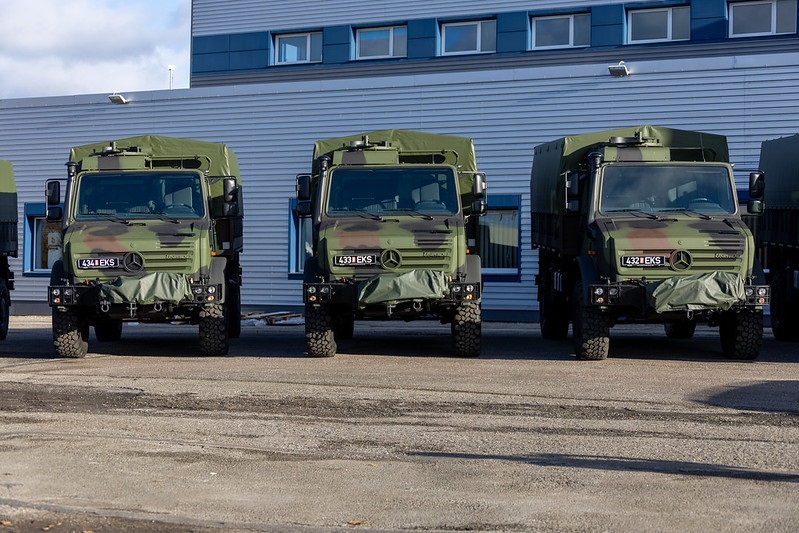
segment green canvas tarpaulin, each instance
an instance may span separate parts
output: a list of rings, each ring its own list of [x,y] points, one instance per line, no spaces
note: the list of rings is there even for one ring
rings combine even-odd
[[[358,287],[358,299],[359,307],[363,308],[369,305],[391,302],[408,301],[416,299],[443,299],[447,285],[444,273],[440,271],[418,269],[403,273],[390,273],[378,275],[360,283]]]
[[[725,311],[745,299],[743,280],[738,274],[727,272],[713,272],[709,273],[670,278],[659,282],[652,283],[647,286],[647,299],[649,306],[657,312],[701,310],[712,308],[719,308]]]
[[[113,283],[101,285],[101,298],[116,304],[132,302],[142,305],[149,305],[158,302],[175,303],[192,299],[189,282],[185,275],[176,273],[156,272],[136,277],[117,278]]]

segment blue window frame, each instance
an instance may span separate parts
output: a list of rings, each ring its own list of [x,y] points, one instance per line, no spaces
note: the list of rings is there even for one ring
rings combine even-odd
[[[24,217],[25,215],[23,242],[23,276],[38,277],[49,277],[53,263],[62,257],[62,222],[47,222],[45,215],[45,203],[24,203]]]

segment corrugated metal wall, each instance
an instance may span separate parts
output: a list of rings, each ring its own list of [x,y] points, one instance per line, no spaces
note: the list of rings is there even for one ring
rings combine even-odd
[[[357,2],[337,0],[285,0],[269,2],[267,8],[262,0],[193,0],[192,35],[197,36],[224,33],[241,33],[255,31],[310,28],[343,24],[384,23],[389,19],[398,21],[436,17],[474,16],[475,14],[550,9],[623,3],[625,0],[539,0],[524,2],[516,0],[495,0],[489,3],[478,0],[436,0],[421,2],[402,0],[386,0],[367,2]]]
[[[14,162],[21,202],[42,202],[44,179],[64,176],[64,166],[70,145],[147,133],[187,137],[228,143],[239,155],[246,188],[246,252],[242,260],[245,274],[244,305],[296,306],[300,301],[300,282],[287,279],[287,201],[294,193],[294,174],[308,171],[313,140],[391,127],[470,136],[474,138],[480,167],[489,177],[489,193],[522,193],[522,274],[520,283],[491,283],[486,289],[486,310],[528,311],[535,308],[536,254],[530,249],[528,180],[533,145],[568,134],[646,123],[725,134],[731,139],[731,154],[743,184],[746,172],[757,165],[760,141],[799,132],[799,103],[794,94],[799,81],[799,53],[759,56],[651,61],[628,64],[633,73],[629,78],[610,78],[606,63],[472,72],[464,76],[452,73],[232,86],[127,94],[133,102],[127,105],[112,105],[105,95],[11,100],[0,101],[0,158]],[[19,260],[13,265],[18,275],[16,300],[43,301],[46,278],[23,278]]]

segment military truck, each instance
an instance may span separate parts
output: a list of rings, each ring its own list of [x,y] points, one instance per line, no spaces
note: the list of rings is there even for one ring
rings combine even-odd
[[[0,340],[5,340],[8,333],[11,300],[10,291],[14,289],[14,274],[9,267],[9,257],[17,258],[18,250],[18,216],[17,195],[12,164],[7,161],[0,161]]]
[[[204,355],[224,355],[228,352],[229,338],[240,336],[240,257],[243,247],[243,217],[242,192],[237,157],[223,144],[149,135],[73,147],[70,152],[63,205],[61,204],[61,180],[48,180],[46,195],[47,220],[63,222],[62,259],[53,264],[47,298],[52,309],[52,331],[55,348],[60,357],[80,358],[87,354],[90,325],[99,342],[120,340],[123,321],[199,324],[199,351]]]
[[[799,341],[799,156],[799,134],[762,142],[759,165],[768,177],[769,184],[765,196],[766,209],[757,222],[756,239],[769,274],[771,285],[771,296],[770,315],[772,332],[776,339],[782,341]]]
[[[535,147],[531,178],[532,245],[539,250],[538,296],[542,336],[551,339],[565,338],[571,321],[577,358],[599,360],[609,356],[609,328],[618,323],[664,323],[667,337],[692,338],[698,321],[719,326],[723,354],[735,359],[756,359],[762,342],[763,308],[770,301],[762,267],[756,262],[753,235],[741,219],[725,136],[646,125],[564,137]],[[750,174],[750,212],[762,211],[763,173]]]
[[[385,130],[319,141],[314,146],[312,173],[297,176],[298,214],[312,218],[312,252],[304,264],[303,300],[305,305],[305,337],[309,357],[329,357],[336,354],[337,340],[352,338],[355,319],[408,320],[432,318],[451,324],[452,348],[456,356],[477,357],[481,349],[481,266],[477,240],[477,217],[485,212],[486,175],[478,172],[472,140],[463,137],[402,130]]]

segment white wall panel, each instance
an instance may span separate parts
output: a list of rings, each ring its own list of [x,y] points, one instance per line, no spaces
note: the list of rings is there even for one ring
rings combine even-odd
[[[42,202],[44,179],[62,176],[70,145],[148,133],[225,142],[238,154],[245,183],[246,208],[243,301],[248,306],[297,306],[301,302],[299,281],[287,279],[287,202],[294,192],[294,175],[308,171],[313,140],[393,127],[474,137],[480,168],[489,175],[489,194],[510,193],[523,195],[521,283],[492,283],[486,287],[484,307],[488,310],[528,311],[535,308],[536,254],[530,249],[528,184],[533,146],[564,135],[645,123],[724,134],[730,138],[732,156],[742,185],[747,172],[756,166],[761,141],[799,132],[799,104],[793,91],[799,81],[799,57],[795,54],[632,63],[630,78],[610,78],[606,64],[496,70],[457,75],[440,74],[247,85],[126,94],[133,101],[127,105],[112,105],[105,95],[6,100],[0,101],[0,159],[12,160],[17,175],[20,202]],[[20,261],[14,262],[18,285],[13,297],[19,301],[43,301],[47,278],[23,277]]]
[[[308,1],[290,0],[268,2],[268,8],[262,0],[193,0],[192,36],[274,30],[308,28],[349,24],[377,23],[439,17],[473,16],[482,13],[495,14],[505,12],[593,6],[621,3],[625,0],[532,0],[528,1],[500,0],[489,2],[477,0],[438,0],[424,1],[390,0],[359,2],[336,0],[312,0]]]

